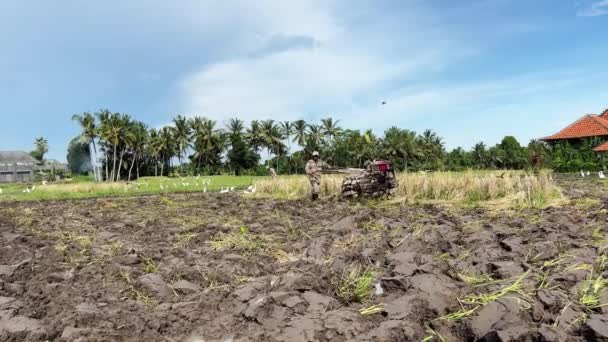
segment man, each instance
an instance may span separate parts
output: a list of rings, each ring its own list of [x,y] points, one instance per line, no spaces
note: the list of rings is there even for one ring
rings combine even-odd
[[[305,169],[306,175],[308,176],[312,189],[312,201],[317,200],[319,196],[321,179],[321,172],[323,169],[328,167],[326,163],[320,160],[319,152],[315,151],[312,154],[312,159],[307,162]]]
[[[276,178],[277,174],[274,168],[273,167],[269,167],[268,169],[269,171],[269,173],[274,181]]]

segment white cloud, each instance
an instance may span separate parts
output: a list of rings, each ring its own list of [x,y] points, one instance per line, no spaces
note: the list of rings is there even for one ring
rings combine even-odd
[[[577,11],[577,15],[580,16],[585,16],[589,17],[602,16],[608,14],[608,0],[600,0],[592,3],[590,5],[580,9]]]
[[[207,64],[182,78],[176,87],[182,113],[207,116],[224,123],[231,117],[237,116],[247,121],[255,119],[295,120],[301,118],[315,121],[327,115],[339,119],[344,128],[371,128],[379,132],[393,125],[421,130],[427,128],[435,129],[450,142],[465,145],[474,143],[471,136],[481,137],[485,140],[519,132],[524,141],[535,134],[530,127],[521,128],[521,123],[535,113],[527,108],[539,107],[539,103],[549,102],[541,116],[546,119],[552,105],[557,109],[567,104],[551,99],[555,91],[585,87],[590,75],[576,70],[566,73],[549,70],[543,73],[499,79],[480,80],[479,76],[451,81],[443,75],[444,71],[457,69],[467,58],[478,57],[483,43],[464,40],[458,30],[448,30],[433,14],[414,6],[404,13],[374,12],[373,8],[352,7],[345,9],[338,0],[332,3],[300,1],[283,3],[269,1],[247,10],[265,17],[248,26],[256,34],[243,33],[232,42],[227,42],[236,53],[231,57]],[[504,36],[502,28],[496,35],[485,31],[485,37]],[[522,120],[512,120],[517,114]],[[469,126],[476,131],[467,132]]]
[[[475,52],[474,48],[450,39],[449,34],[433,27],[433,17],[421,10],[411,11],[396,16],[386,15],[379,21],[370,8],[341,6],[338,2],[302,1],[284,2],[268,1],[246,11],[265,16],[254,25],[255,35],[236,39],[234,50],[242,52],[231,58],[206,65],[183,78],[179,83],[177,90],[182,101],[181,112],[207,116],[223,121],[228,117],[237,115],[246,120],[268,118],[287,120],[300,118],[315,119],[327,115],[344,118],[359,112],[371,103],[379,103],[392,86],[417,77],[426,77],[441,70],[447,65]]]

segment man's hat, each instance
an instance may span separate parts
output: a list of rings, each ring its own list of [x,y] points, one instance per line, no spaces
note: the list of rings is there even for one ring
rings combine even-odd
[[[319,156],[319,152],[318,151],[314,151],[312,154],[313,158],[315,156]]]

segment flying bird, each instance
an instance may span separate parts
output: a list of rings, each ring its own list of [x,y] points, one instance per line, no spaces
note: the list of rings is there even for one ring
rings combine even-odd
[[[382,105],[386,105],[387,102],[386,101],[382,101],[381,103]]]

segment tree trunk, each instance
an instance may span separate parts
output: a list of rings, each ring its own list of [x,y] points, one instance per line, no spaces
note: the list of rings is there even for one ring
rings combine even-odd
[[[155,177],[159,176],[158,175],[157,170],[158,172],[158,161],[155,161]]]
[[[135,164],[136,158],[136,154],[133,155],[133,160],[131,165],[129,169],[128,176],[128,182],[132,181],[131,180],[131,178],[132,170]]]
[[[165,163],[166,162],[164,158],[162,158],[161,169],[161,171],[160,176],[163,177],[163,174]]]
[[[123,162],[123,158],[125,153],[125,149],[123,149],[120,154],[119,163],[116,175],[116,179],[118,182],[121,178],[121,167]]]
[[[112,182],[115,181],[115,177],[116,159],[117,148],[117,144],[114,144],[113,155],[113,163],[111,179]]]
[[[93,169],[95,181],[96,182],[98,181],[97,170],[94,163],[92,151],[91,144],[88,145],[90,157],[91,163],[91,165]]]
[[[94,161],[93,166],[96,179],[97,182],[101,182],[102,181],[101,176],[101,171],[99,167],[97,161],[98,163],[97,155],[97,151],[96,147],[95,140],[93,137],[91,140],[93,145],[94,157],[93,155]]]

